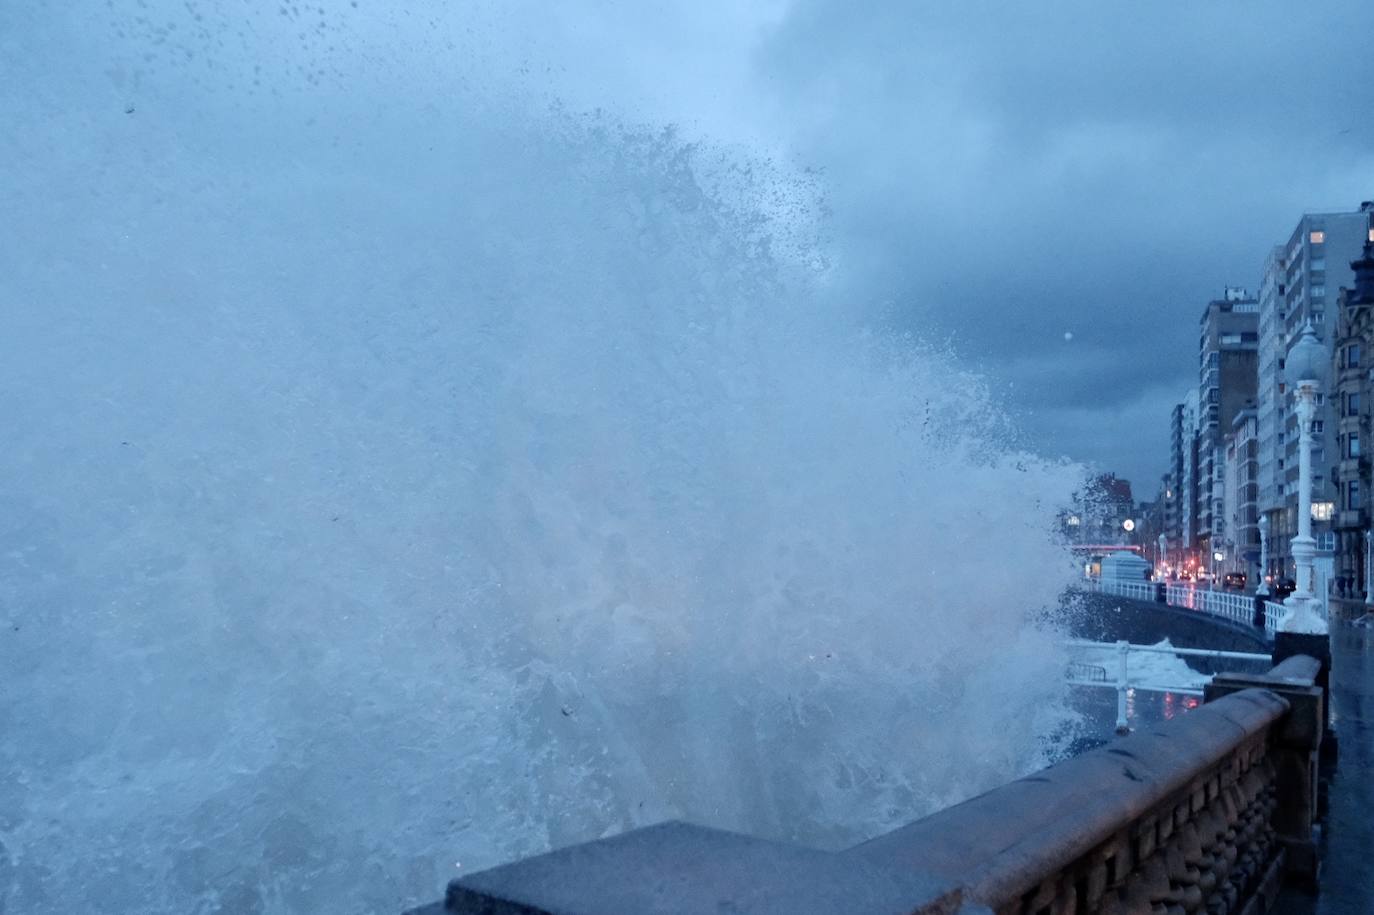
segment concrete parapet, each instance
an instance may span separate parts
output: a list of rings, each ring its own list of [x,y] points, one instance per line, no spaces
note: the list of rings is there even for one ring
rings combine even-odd
[[[1268,758],[1269,730],[1287,711],[1287,702],[1268,691],[1252,690],[1203,707],[1148,732],[1140,732],[867,842],[845,854],[894,869],[918,866],[934,876],[961,882],[971,896],[998,913],[1149,912],[1151,906],[1179,904],[1187,913],[1215,898],[1244,898],[1263,875],[1273,855],[1268,819],[1275,775]]]
[[[1286,853],[1285,875],[1289,882],[1310,887],[1315,886],[1319,864],[1314,830],[1319,810],[1319,756],[1325,732],[1325,696],[1318,682],[1324,671],[1324,664],[1316,658],[1303,655],[1290,655],[1265,674],[1218,674],[1204,690],[1207,703],[1260,687],[1282,697],[1289,705],[1289,712],[1272,734],[1270,754],[1276,773],[1276,806],[1272,825]]]
[[[616,913],[911,913],[915,915],[1125,915],[1129,913],[1260,913],[1267,910],[1284,874],[1302,879],[1316,870],[1311,828],[1315,809],[1315,761],[1323,727],[1322,694],[1314,681],[1322,666],[1310,657],[1291,657],[1265,674],[1221,675],[1207,690],[1207,702],[1195,711],[1028,776],[840,853],[820,852],[680,823],[668,823],[551,853],[454,880],[443,903],[414,911],[414,915],[446,912],[509,915],[612,915]]]
[[[715,915],[722,913],[835,913],[928,913],[934,915],[970,914],[976,909],[960,908],[964,896],[957,883],[923,874],[916,869],[888,870],[837,855],[672,821],[614,837],[568,848],[452,881],[443,907],[416,910],[412,915],[446,912],[491,915],[646,915],[652,913]]]

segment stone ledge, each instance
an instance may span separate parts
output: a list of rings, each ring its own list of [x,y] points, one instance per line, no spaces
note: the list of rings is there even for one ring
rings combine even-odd
[[[1034,888],[1044,876],[1063,870],[1160,805],[1188,789],[1197,778],[1286,715],[1289,703],[1271,691],[1252,689],[1203,706],[1151,732],[1140,732],[1056,765],[857,846],[845,855],[882,865],[885,869],[920,868],[946,880],[963,882],[974,898],[995,906]]]
[[[496,915],[716,915],[731,913],[770,915],[872,913],[947,915],[961,911],[961,894],[956,883],[931,877],[909,867],[895,872],[835,854],[801,848],[679,822],[667,822],[599,841],[581,844],[458,879],[449,884],[445,906],[413,910],[412,915],[434,915],[439,912]]]

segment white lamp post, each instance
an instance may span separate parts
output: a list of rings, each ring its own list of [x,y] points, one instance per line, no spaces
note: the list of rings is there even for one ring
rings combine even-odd
[[[1374,532],[1367,530],[1364,535],[1365,545],[1365,572],[1364,579],[1365,601],[1366,605],[1374,604]]]
[[[1327,624],[1316,612],[1314,556],[1316,548],[1311,528],[1312,478],[1311,458],[1312,432],[1316,397],[1326,376],[1329,356],[1325,348],[1317,339],[1310,320],[1305,326],[1299,340],[1289,351],[1285,366],[1285,376],[1296,379],[1295,406],[1300,434],[1299,445],[1299,485],[1298,530],[1291,547],[1296,569],[1296,588],[1284,603],[1286,611],[1278,626],[1279,631],[1319,635],[1328,632]]]
[[[1269,590],[1267,580],[1268,556],[1268,530],[1269,524],[1267,515],[1261,515],[1258,521],[1258,527],[1260,538],[1260,565],[1259,580],[1256,594],[1260,596],[1269,596]]]

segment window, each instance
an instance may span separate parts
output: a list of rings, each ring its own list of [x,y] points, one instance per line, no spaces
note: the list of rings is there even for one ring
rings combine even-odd
[[[1325,239],[1323,230],[1314,230],[1310,232],[1309,240],[1312,245],[1323,244]]]
[[[1357,416],[1360,411],[1360,396],[1358,392],[1348,393],[1346,399],[1346,416]]]
[[[1358,433],[1353,433],[1348,436],[1347,442],[1346,457],[1351,458],[1356,458],[1360,456],[1360,441]]]
[[[1315,435],[1324,433],[1324,421],[1320,420],[1312,420],[1312,433]]]
[[[1237,333],[1231,333],[1229,334],[1222,334],[1220,337],[1220,341],[1221,345],[1234,345],[1242,343],[1242,335]]]
[[[1321,393],[1316,393],[1314,396],[1315,405],[1319,406],[1323,406],[1325,403],[1325,394]]]
[[[1324,312],[1318,310],[1314,310],[1309,314],[1314,324],[1319,325],[1324,324]]]
[[[1313,271],[1323,271],[1325,268],[1325,258],[1315,258],[1310,262],[1309,269]]]
[[[1346,349],[1346,367],[1351,368],[1355,368],[1360,366],[1361,354],[1361,347],[1359,343],[1352,343]]]
[[[1360,502],[1361,498],[1360,487],[1360,483],[1358,479],[1353,479],[1347,485],[1347,491],[1346,506],[1348,510],[1358,510],[1361,506]]]
[[[1311,516],[1313,521],[1330,521],[1334,511],[1334,503],[1329,501],[1323,502],[1313,502],[1311,505]]]
[[[1324,285],[1313,285],[1310,289],[1310,296],[1315,299],[1324,298],[1325,294],[1325,290]]]

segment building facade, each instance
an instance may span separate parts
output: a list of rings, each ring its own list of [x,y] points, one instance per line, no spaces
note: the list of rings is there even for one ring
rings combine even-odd
[[[1337,454],[1331,470],[1336,508],[1333,519],[1334,542],[1334,584],[1337,595],[1370,601],[1365,589],[1366,564],[1369,558],[1366,535],[1370,528],[1370,501],[1374,491],[1370,457],[1371,439],[1371,400],[1374,396],[1374,204],[1366,204],[1363,211],[1366,218],[1365,237],[1361,255],[1351,263],[1351,284],[1340,290],[1336,329],[1334,333],[1330,396]]]
[[[1248,583],[1255,584],[1259,570],[1260,552],[1258,498],[1259,488],[1257,411],[1252,407],[1238,411],[1226,439],[1226,465],[1224,481],[1226,534],[1223,540],[1213,547],[1224,557],[1220,561],[1223,571],[1245,573]]]
[[[1304,325],[1310,321],[1317,335],[1333,354],[1336,331],[1336,289],[1353,284],[1351,264],[1359,255],[1367,237],[1368,213],[1360,212],[1304,214],[1292,233],[1275,268],[1276,293],[1283,298],[1283,355],[1298,338]],[[1270,519],[1271,552],[1275,574],[1290,578],[1295,572],[1290,545],[1297,528],[1298,435],[1290,385],[1297,380],[1284,378],[1278,382],[1278,489],[1273,504],[1264,506]],[[1313,482],[1312,503],[1313,535],[1317,540],[1319,566],[1327,567],[1335,545],[1336,495],[1331,470],[1337,456],[1335,398],[1319,394],[1317,415],[1313,425]],[[1277,365],[1282,373],[1282,357]]]
[[[1282,367],[1287,348],[1284,246],[1276,245],[1270,252],[1264,263],[1259,290],[1259,299],[1256,417],[1258,480],[1258,510],[1269,517],[1272,533],[1275,529],[1275,515],[1282,510],[1285,493],[1284,470],[1286,465],[1284,424],[1285,410],[1285,385]],[[1273,546],[1273,536],[1271,532],[1268,566],[1260,574],[1275,577],[1282,571],[1282,561]]]
[[[1209,302],[1200,320],[1197,443],[1197,526],[1196,545],[1203,561],[1207,561],[1235,540],[1228,528],[1226,509],[1226,474],[1227,438],[1240,411],[1254,408],[1257,384],[1259,303],[1242,288],[1228,286],[1222,298]]]
[[[1188,544],[1185,538],[1184,513],[1185,447],[1190,448],[1193,435],[1191,418],[1186,417],[1186,406],[1181,403],[1174,406],[1170,420],[1170,457],[1168,470],[1163,479],[1162,521],[1167,553],[1165,561],[1171,565],[1179,565],[1183,560]]]
[[[1177,475],[1178,521],[1176,554],[1171,563],[1176,569],[1195,568],[1198,560],[1198,496],[1200,489],[1198,479],[1198,427],[1199,405],[1198,391],[1196,387],[1188,389],[1182,403],[1177,406],[1175,414],[1178,418]]]

